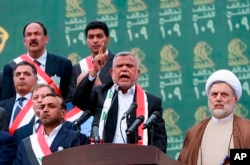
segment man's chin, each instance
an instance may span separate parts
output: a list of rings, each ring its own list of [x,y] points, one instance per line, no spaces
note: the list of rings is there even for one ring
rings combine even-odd
[[[222,118],[225,117],[225,116],[227,112],[225,110],[221,109],[214,109],[216,110],[212,110],[214,111],[212,112],[214,117],[218,118]]]

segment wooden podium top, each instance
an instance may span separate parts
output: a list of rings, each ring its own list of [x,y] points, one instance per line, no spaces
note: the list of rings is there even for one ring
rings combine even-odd
[[[42,165],[52,165],[56,164],[65,165],[130,165],[134,164],[139,165],[139,164],[148,165],[148,164],[153,165],[178,165],[178,162],[174,160],[169,157],[164,153],[157,148],[153,146],[146,146],[134,144],[116,144],[106,143],[104,144],[92,144],[75,147],[63,150],[44,157],[42,161]]]

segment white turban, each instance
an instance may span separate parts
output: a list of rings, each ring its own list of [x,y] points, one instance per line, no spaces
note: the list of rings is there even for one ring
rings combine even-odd
[[[231,87],[234,91],[237,98],[237,100],[239,100],[242,94],[242,87],[240,82],[237,76],[232,72],[231,71],[222,69],[223,70],[219,70],[211,74],[209,78],[207,80],[205,88],[207,96],[208,94],[208,92],[212,84],[218,81],[221,81],[226,83],[231,86]]]

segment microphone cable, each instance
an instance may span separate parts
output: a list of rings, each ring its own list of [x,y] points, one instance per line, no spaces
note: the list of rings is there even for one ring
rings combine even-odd
[[[126,142],[122,132],[122,120],[120,120],[120,131],[122,138],[123,142],[124,142],[125,145],[126,143]]]

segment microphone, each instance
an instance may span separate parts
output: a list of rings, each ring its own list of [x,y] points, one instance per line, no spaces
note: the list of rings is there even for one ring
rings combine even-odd
[[[142,125],[142,123],[144,120],[144,116],[140,115],[142,116],[137,117],[136,119],[129,128],[129,129],[126,130],[126,133],[129,134],[135,131],[135,129],[137,129],[138,128],[141,123]]]
[[[97,122],[93,122],[92,126],[93,140],[95,144],[99,144],[100,140],[99,131],[99,124]]]
[[[160,118],[160,112],[158,111],[154,111],[148,119],[144,124],[142,129],[145,129],[150,127],[153,121],[154,123],[154,119],[155,121],[159,116]]]
[[[84,110],[83,114],[77,119],[73,122],[73,125],[80,125],[86,121],[91,115],[91,114],[90,110]]]
[[[131,112],[137,108],[138,104],[136,102],[132,102],[129,107],[128,109],[123,115],[121,119],[122,120],[126,118]]]

